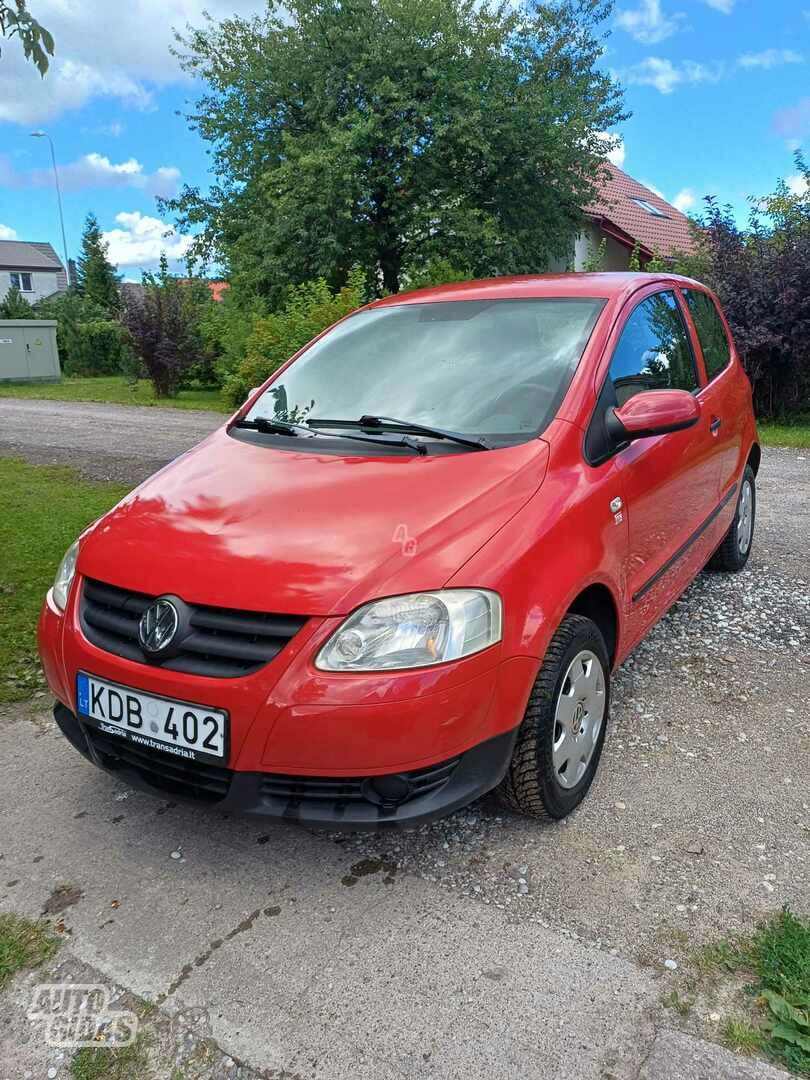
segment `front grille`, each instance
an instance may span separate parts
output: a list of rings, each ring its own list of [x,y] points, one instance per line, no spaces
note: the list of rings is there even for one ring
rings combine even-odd
[[[220,678],[231,678],[253,673],[272,660],[301,628],[306,620],[299,617],[181,603],[184,609],[182,637],[167,657],[155,660],[145,655],[138,641],[138,624],[143,613],[156,597],[123,589],[88,578],[84,581],[80,605],[81,627],[88,640],[103,650],[138,662],[185,673]]]
[[[109,737],[86,725],[84,729],[87,740],[105,768],[115,770],[123,768],[132,770],[152,787],[180,797],[195,799],[207,802],[218,802],[228,794],[233,773],[226,768],[196,761],[192,761],[151,749],[143,750],[120,738]]]
[[[337,807],[352,802],[372,802],[384,804],[384,798],[374,796],[372,786],[375,779],[384,781],[387,777],[325,777],[264,774],[260,784],[260,794],[266,799],[272,801],[278,800],[292,806],[310,801],[332,803]],[[460,759],[456,758],[418,770],[395,774],[407,781],[410,789],[406,797],[397,802],[406,802],[439,789],[447,783]]]

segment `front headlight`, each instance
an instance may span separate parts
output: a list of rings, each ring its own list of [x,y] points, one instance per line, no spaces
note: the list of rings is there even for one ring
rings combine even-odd
[[[60,610],[64,611],[67,605],[68,594],[75,572],[79,549],[79,543],[77,539],[68,549],[58,569],[52,591],[53,600]]]
[[[349,616],[321,649],[315,660],[316,668],[327,671],[372,671],[429,666],[471,655],[501,640],[502,628],[502,606],[500,597],[494,592],[475,589],[448,589],[434,592],[410,594],[377,601],[365,605]]]

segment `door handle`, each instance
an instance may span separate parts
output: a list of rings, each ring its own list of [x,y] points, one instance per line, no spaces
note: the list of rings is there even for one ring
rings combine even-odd
[[[721,428],[722,420],[718,417],[713,417],[710,424],[710,430],[712,435],[716,436]]]

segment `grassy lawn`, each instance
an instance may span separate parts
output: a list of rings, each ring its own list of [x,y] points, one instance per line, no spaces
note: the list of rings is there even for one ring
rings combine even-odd
[[[32,466],[15,460],[0,459],[0,642],[0,702],[23,700],[42,684],[36,648],[36,625],[39,609],[66,549],[84,527],[105,512],[127,492],[121,485],[88,483],[80,480],[70,469]]]
[[[759,431],[764,445],[793,447],[800,448],[810,448],[810,414],[800,414],[789,422],[775,423],[760,422]]]
[[[166,399],[155,398],[151,383],[147,380],[139,380],[134,387],[121,376],[102,376],[98,377],[65,377],[61,383],[45,384],[0,384],[0,398],[4,397],[47,400],[85,401],[154,407],[166,407],[193,410],[213,410],[229,413],[234,410],[227,404],[218,390],[182,390],[176,398]]]
[[[18,970],[37,968],[54,954],[60,943],[59,939],[53,934],[47,922],[35,921],[11,914],[2,914],[0,918],[0,990],[4,989],[12,977]]]

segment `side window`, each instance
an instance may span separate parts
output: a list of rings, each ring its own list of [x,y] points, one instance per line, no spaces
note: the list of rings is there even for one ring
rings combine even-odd
[[[640,391],[660,389],[681,389],[692,392],[699,387],[694,359],[686,327],[674,293],[668,291],[654,294],[639,304],[626,323],[613,355],[609,375],[614,387],[619,407]]]
[[[713,301],[706,293],[684,289],[684,295],[698,335],[703,353],[708,376],[710,380],[720,373],[730,362],[730,347],[724,326]]]

